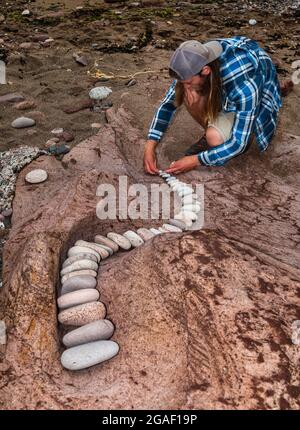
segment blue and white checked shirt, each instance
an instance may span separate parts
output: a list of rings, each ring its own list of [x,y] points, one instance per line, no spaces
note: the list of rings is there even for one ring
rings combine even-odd
[[[200,152],[198,156],[200,163],[209,166],[223,165],[229,160],[244,151],[250,140],[252,132],[254,132],[257,143],[261,151],[266,150],[275,132],[278,112],[282,104],[280,92],[280,87],[275,67],[270,58],[257,42],[242,36],[223,39],[215,39],[223,46],[223,52],[219,59],[223,91],[222,112],[236,112],[231,137],[219,146]],[[170,86],[165,95],[153,118],[148,135],[148,139],[160,141],[172,119],[176,110],[174,103],[176,78]]]

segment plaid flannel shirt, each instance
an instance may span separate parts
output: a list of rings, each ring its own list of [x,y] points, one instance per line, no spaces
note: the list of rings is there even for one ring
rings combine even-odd
[[[201,164],[209,166],[223,165],[232,158],[243,152],[250,141],[252,132],[254,132],[257,143],[261,151],[266,150],[275,132],[278,112],[282,104],[280,92],[280,87],[275,67],[270,58],[257,42],[242,36],[224,39],[215,39],[223,46],[223,53],[219,58],[223,93],[222,102],[222,112],[236,112],[231,137],[222,144],[218,146],[199,153],[198,158]],[[176,78],[174,79],[156,112],[151,123],[148,135],[148,139],[160,141],[172,119],[176,110],[174,103]]]

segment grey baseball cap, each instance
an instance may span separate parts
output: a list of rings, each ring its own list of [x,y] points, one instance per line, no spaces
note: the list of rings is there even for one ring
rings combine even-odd
[[[171,72],[173,77],[176,77],[180,80],[186,80],[199,73],[202,68],[219,57],[223,51],[222,45],[216,41],[211,41],[203,44],[196,40],[189,40],[180,44],[179,46],[172,55],[169,66],[169,72]]]

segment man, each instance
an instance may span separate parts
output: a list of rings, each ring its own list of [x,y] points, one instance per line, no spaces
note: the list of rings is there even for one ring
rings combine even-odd
[[[224,39],[219,39],[203,44],[194,40],[183,42],[172,55],[169,67],[169,75],[175,78],[167,91],[163,100],[156,112],[151,123],[145,147],[144,158],[144,170],[152,175],[158,173],[155,149],[171,121],[177,108],[184,101],[186,108],[195,119],[205,130],[205,137],[187,151],[185,157],[171,163],[166,172],[178,174],[195,168],[201,165],[210,166],[218,166],[223,165],[231,159],[245,151],[254,138],[261,151],[265,151],[270,143],[274,134],[278,118],[278,111],[282,105],[281,90],[275,67],[267,53],[260,47],[256,41],[242,36]]]

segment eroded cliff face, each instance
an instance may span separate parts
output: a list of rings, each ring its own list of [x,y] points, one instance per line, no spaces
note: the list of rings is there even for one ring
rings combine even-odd
[[[18,178],[13,208],[12,229],[4,251],[4,289],[1,293],[1,319],[5,319],[8,329],[7,347],[1,347],[1,383],[0,408],[5,409],[126,409],[184,409],[299,408],[299,347],[291,342],[291,323],[300,318],[299,223],[299,190],[294,159],[287,154],[298,150],[299,137],[279,133],[273,148],[261,156],[254,147],[248,154],[237,158],[224,168],[204,168],[181,176],[186,182],[205,184],[205,224],[202,231],[164,234],[129,252],[120,252],[101,263],[97,286],[108,309],[108,317],[117,326],[113,338],[120,346],[120,354],[110,361],[83,371],[71,372],[64,370],[60,363],[62,329],[58,328],[56,301],[59,284],[59,271],[68,249],[78,239],[92,240],[95,234],[105,234],[109,231],[123,232],[130,228],[159,226],[162,221],[100,220],[96,217],[96,187],[102,183],[111,183],[117,187],[119,175],[127,175],[129,183],[161,183],[162,179],[145,175],[142,168],[143,138],[130,113],[121,108],[106,111],[108,123],[96,135],[73,148],[60,162],[53,157],[42,156],[23,169]],[[44,168],[49,174],[47,182],[37,185],[26,185],[23,178],[32,168]],[[167,148],[163,144],[160,149],[160,160],[167,160]],[[283,162],[288,170],[282,173]]]

